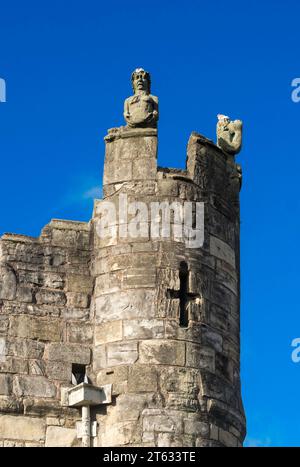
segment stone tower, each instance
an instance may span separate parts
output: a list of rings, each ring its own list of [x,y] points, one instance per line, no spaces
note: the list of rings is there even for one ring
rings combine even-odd
[[[245,435],[245,420],[241,396],[240,380],[239,201],[241,170],[233,158],[241,146],[242,123],[220,115],[217,127],[217,144],[194,132],[188,141],[186,170],[157,167],[157,124],[159,116],[158,99],[150,93],[150,75],[141,68],[132,73],[134,95],[125,100],[124,115],[127,126],[110,129],[105,139],[106,150],[102,200],[95,200],[93,219],[88,223],[52,220],[38,239],[8,234],[1,238],[0,276],[0,440],[4,445],[89,446],[241,446]]]

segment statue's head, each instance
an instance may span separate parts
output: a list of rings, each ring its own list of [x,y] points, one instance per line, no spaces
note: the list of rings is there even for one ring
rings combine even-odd
[[[141,68],[138,68],[132,73],[131,78],[133,89],[135,93],[138,91],[145,91],[150,94],[151,80],[149,72],[148,72]]]

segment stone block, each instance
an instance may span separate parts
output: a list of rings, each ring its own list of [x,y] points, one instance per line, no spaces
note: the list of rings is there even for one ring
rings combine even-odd
[[[180,340],[192,341],[197,343],[201,343],[201,323],[191,322],[188,328],[180,327],[178,318],[176,319],[171,319],[165,320],[165,337],[169,339]]]
[[[235,428],[234,426],[230,426],[229,429],[230,433],[232,433],[236,438],[240,438],[241,436],[241,435],[240,431]]]
[[[160,376],[159,387],[163,388],[164,392],[173,393],[179,393],[182,391],[187,394],[187,396],[192,398],[196,390],[197,392],[197,381],[199,378],[199,371],[194,369],[183,367],[162,367],[160,370]]]
[[[0,337],[0,365],[3,362],[5,362],[7,353],[7,348],[6,339],[4,337]]]
[[[171,433],[182,434],[183,432],[182,413],[181,415],[179,411],[178,414],[163,413],[159,415],[157,414],[153,416],[148,415],[143,417],[143,431],[148,432],[167,432]]]
[[[63,289],[64,287],[64,280],[61,275],[52,273],[48,273],[45,277],[44,284],[45,287],[52,289]]]
[[[117,422],[122,422],[135,421],[138,425],[142,415],[144,408],[148,406],[149,401],[153,394],[134,394],[126,393],[118,396],[118,403],[116,407],[112,407],[108,411],[109,424],[113,424]]]
[[[64,253],[60,254],[58,253],[56,254],[52,254],[50,260],[50,265],[54,267],[58,267],[64,265],[66,261],[66,258]]]
[[[25,442],[9,441],[4,441],[3,446],[4,447],[24,447]]]
[[[62,426],[63,424],[63,420],[58,417],[47,417],[46,420],[46,425],[49,426]]]
[[[140,354],[139,363],[146,364],[156,364],[180,366],[184,366],[185,362],[185,342],[180,341],[164,340],[148,340],[140,342]]]
[[[84,323],[70,323],[67,328],[67,333],[69,342],[74,343],[91,344],[93,341],[93,329],[92,325]]]
[[[215,418],[219,419],[230,424],[231,425],[235,426],[237,430],[241,433],[241,437],[245,437],[245,416],[241,404],[239,404],[239,410],[231,402],[231,405],[215,399],[208,399],[207,404],[207,410],[209,414]]]
[[[39,443],[35,442],[25,442],[24,445],[25,443],[25,447],[31,447],[29,448],[38,447],[44,447],[44,443],[43,442]]]
[[[132,253],[149,252],[157,252],[158,250],[158,243],[152,242],[146,241],[148,242],[144,242],[140,243],[140,242],[132,244]]]
[[[208,438],[210,432],[208,423],[203,422],[198,420],[194,417],[196,419],[185,419],[184,422],[184,432],[189,435],[195,435],[200,436],[206,438]]]
[[[91,293],[93,286],[93,278],[88,275],[76,274],[69,274],[67,277],[67,291],[69,292],[82,293],[87,293],[85,294]]]
[[[218,441],[219,437],[219,430],[218,426],[214,425],[215,424],[210,424],[210,439]]]
[[[71,307],[80,308],[87,308],[89,305],[89,295],[85,293],[78,293],[71,292],[67,293],[67,305]]]
[[[23,414],[24,410],[23,404],[22,400],[18,399],[11,395],[7,396],[1,396],[0,394],[0,413],[2,414],[6,413],[17,414]],[[1,417],[0,419],[0,424],[1,422]]]
[[[54,380],[71,382],[71,372],[72,374],[71,362],[67,362],[63,361],[62,362],[54,361],[47,361],[46,364],[45,372],[49,379]]]
[[[155,312],[155,302],[156,294],[154,290],[128,290],[122,292],[105,295],[98,297],[95,302],[96,306],[96,321],[99,323],[110,321],[128,319],[141,319],[154,318]]]
[[[19,397],[26,396],[30,396],[50,398],[56,397],[57,389],[55,385],[46,378],[42,376],[24,376],[15,376],[13,383],[13,391],[15,395]]]
[[[88,222],[80,221],[69,220],[59,219],[51,219],[51,222],[47,225],[52,229],[56,229],[64,231],[68,231],[85,232],[89,232],[90,230],[90,226]]]
[[[157,375],[157,371],[154,367],[150,367],[147,365],[137,365],[137,364],[129,368],[128,377],[128,391],[137,393],[142,392],[156,392],[158,386]]]
[[[226,310],[214,304],[210,304],[210,308],[209,317],[211,327],[216,328],[216,329],[221,331],[222,332],[228,333],[229,329],[229,310]]]
[[[47,289],[41,289],[36,295],[36,303],[39,305],[45,304],[46,305],[64,306],[66,303],[66,297],[64,293],[63,292],[46,290]]]
[[[42,398],[32,397],[26,397],[23,399],[24,407],[24,414],[26,415],[42,417],[51,416],[57,416],[61,414],[62,410],[61,404],[59,399]],[[79,412],[75,410],[71,408],[67,409],[67,414],[75,418],[79,416]]]
[[[220,259],[217,259],[216,262],[216,272],[221,273],[221,274],[226,272],[226,273],[230,275],[235,282],[237,279],[237,270],[234,264],[234,266],[233,266],[226,262]]]
[[[125,341],[112,343],[107,344],[107,366],[110,367],[125,364],[132,364],[136,362],[138,358],[138,346],[137,342],[133,341]]]
[[[6,395],[6,396],[10,395],[12,386],[12,379],[10,375],[2,374],[0,374],[0,395]]]
[[[173,448],[188,447],[194,447],[193,437],[189,436],[180,434],[166,433],[158,433],[157,436],[157,446],[160,447],[169,447]]]
[[[233,267],[235,267],[235,253],[234,251],[229,245],[218,238],[211,235],[210,238],[210,254],[216,257],[217,258],[222,260],[229,264]]]
[[[52,245],[54,246],[58,246],[70,248],[73,248],[77,246],[77,232],[73,230],[64,230],[53,228],[52,231]]]
[[[95,330],[95,346],[111,342],[122,340],[123,334],[123,332],[122,321],[120,320],[117,321],[107,322],[100,325],[96,325]]]
[[[233,312],[238,310],[238,303],[237,296],[230,291],[230,290],[223,286],[223,284],[216,282],[215,281],[212,285],[211,292],[211,301],[215,304],[221,307],[226,310]]]
[[[108,274],[103,274],[97,277],[95,283],[95,297],[98,297],[104,294],[112,293],[117,292],[120,290],[121,286],[121,276],[120,271],[113,271],[111,272],[106,273]]]
[[[163,179],[158,182],[158,192],[160,196],[177,197],[179,193],[179,186],[178,181],[170,179]]]
[[[233,294],[238,295],[238,281],[237,277],[232,277],[232,275],[225,271],[220,270],[222,269],[217,269],[216,272],[216,280],[232,292]]]
[[[42,360],[29,360],[29,374],[34,375],[41,376],[45,376],[45,362]]]
[[[10,324],[9,335],[14,336],[21,338],[38,339],[42,341],[58,341],[61,339],[62,331],[62,324],[58,320],[52,319],[44,319],[23,315],[17,316],[10,316]]]
[[[61,361],[73,363],[89,365],[91,357],[91,352],[89,348],[74,344],[52,343],[47,345],[45,351],[45,359],[50,360],[57,361]]]
[[[235,390],[229,382],[225,380],[226,375],[222,373],[221,377],[209,372],[205,372],[203,371],[201,376],[201,392],[203,397],[205,397],[221,401],[230,403],[235,398],[234,394]]]
[[[155,287],[157,279],[156,276],[156,268],[149,266],[147,268],[143,267],[139,268],[129,268],[124,272],[123,279],[123,289],[137,289],[145,287]]]
[[[230,432],[226,431],[221,428],[219,428],[219,441],[224,445],[227,447],[237,447],[238,443],[238,441],[236,437],[232,434]]]
[[[28,372],[28,360],[17,358],[11,356],[7,356],[3,362],[0,361],[0,372],[10,373],[27,374]]]
[[[186,366],[189,367],[207,369],[208,371],[215,372],[215,351],[208,347],[204,347],[194,343],[186,342]]]
[[[164,321],[162,320],[150,319],[152,320],[124,320],[123,324],[124,332],[124,339],[151,339],[153,338],[160,339],[164,337]]]
[[[119,446],[128,445],[132,445],[136,444],[139,446],[141,442],[142,436],[141,429],[140,425],[135,422],[137,421],[125,421],[111,424],[107,423],[99,433],[99,445],[102,447]]]
[[[123,181],[127,181],[132,180],[133,176],[132,175],[132,163],[129,161],[119,161],[116,167],[115,168],[115,175],[114,182]]]
[[[90,314],[90,310],[89,309],[79,308],[72,308],[64,307],[61,311],[61,316],[66,320],[86,320],[88,319]]]
[[[108,368],[100,370],[97,375],[97,386],[100,386],[108,384],[112,384],[112,395],[118,395],[122,393],[127,392],[128,370],[128,366],[123,365],[112,368]]]
[[[14,300],[16,296],[17,286],[17,279],[14,270],[8,265],[2,263],[1,265],[0,263],[0,300]]]
[[[40,418],[33,417],[5,415],[0,415],[0,438],[2,438],[26,441],[35,441],[44,440],[45,434],[45,421]]]
[[[8,316],[0,316],[0,333],[6,333],[8,328],[9,324]],[[1,355],[0,358],[1,360]]]
[[[98,371],[99,369],[103,369],[107,368],[107,359],[106,346],[104,345],[100,345],[96,347],[95,347],[93,351],[93,367],[94,371]]]
[[[156,177],[157,167],[157,163],[156,159],[147,157],[148,158],[144,158],[133,161],[132,170],[132,178],[136,180],[146,180],[155,179]]]
[[[77,434],[76,429],[60,427],[56,426],[47,426],[45,447],[71,447],[77,444]]]
[[[155,446],[155,432],[149,432],[143,431],[142,438],[142,442],[148,444],[146,443],[150,443],[150,446]]]
[[[41,359],[43,355],[44,351],[45,344],[41,342],[35,340],[23,339],[17,339],[15,340],[11,338],[7,341],[7,355],[12,356],[23,358],[37,359]]]
[[[17,290],[17,301],[27,303],[32,303],[33,301],[33,291],[31,287],[21,286],[19,286]]]
[[[19,280],[20,284],[25,287],[29,287],[30,285],[35,286],[42,287],[44,283],[44,273],[40,271],[19,270],[18,272],[19,276]]]
[[[204,346],[213,348],[214,350],[218,352],[222,352],[223,348],[223,338],[221,334],[216,332],[209,327],[203,325],[201,329],[202,339],[202,343]]]

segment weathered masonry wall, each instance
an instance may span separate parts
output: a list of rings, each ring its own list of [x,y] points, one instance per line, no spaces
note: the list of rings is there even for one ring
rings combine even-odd
[[[67,407],[61,403],[61,389],[71,387],[72,365],[80,365],[85,368],[91,383],[96,386],[112,384],[113,404],[91,408],[92,420],[98,421],[97,432],[91,444],[97,446],[241,446],[245,435],[245,420],[241,398],[240,380],[239,299],[239,196],[241,173],[233,157],[199,134],[193,132],[188,143],[186,170],[157,168],[157,135],[156,128],[111,132],[106,142],[106,156],[103,189],[105,198],[96,201],[92,220],[88,223],[54,220],[44,228],[39,239],[7,234],[0,240],[0,446],[81,446],[76,433],[76,424],[81,418],[80,409]],[[99,237],[97,230],[101,207],[107,200],[119,207],[120,194],[127,196],[128,202],[166,202],[200,201],[205,203],[205,228],[204,245],[200,248],[188,248],[182,238],[153,238],[150,234],[150,220],[144,224],[145,237]],[[111,229],[130,222],[130,217],[126,220],[117,220]]]
[[[91,364],[91,350],[93,339],[89,308],[93,287],[88,264],[90,255],[89,234],[89,224],[54,220],[44,228],[40,238],[36,239],[23,236],[6,234],[1,238],[0,298],[0,444],[6,446],[47,446],[58,445],[69,446],[78,444],[74,427],[80,415],[78,410],[62,407],[60,403],[61,387],[70,386],[72,363],[87,365]]]

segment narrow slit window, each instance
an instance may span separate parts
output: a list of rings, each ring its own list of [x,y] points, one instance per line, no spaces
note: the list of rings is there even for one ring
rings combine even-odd
[[[180,304],[180,326],[183,327],[188,327],[189,322],[188,311],[188,267],[186,263],[182,262],[180,265],[180,270],[179,274],[180,284],[179,296]]]

